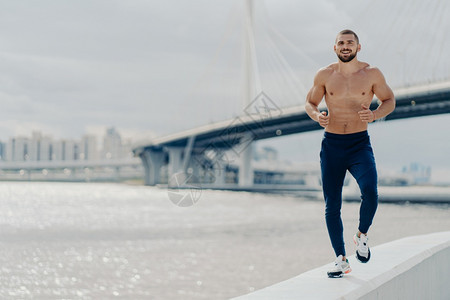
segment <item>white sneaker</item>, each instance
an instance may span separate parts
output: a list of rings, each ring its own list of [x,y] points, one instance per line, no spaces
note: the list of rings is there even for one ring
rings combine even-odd
[[[359,238],[355,233],[353,239],[356,245],[356,256],[358,260],[362,263],[366,263],[370,260],[371,256],[371,254],[370,250],[368,246],[368,237],[362,233]]]
[[[335,263],[335,265],[331,270],[327,272],[329,278],[339,278],[343,277],[344,274],[347,274],[351,272],[351,269],[347,258],[344,262],[342,259],[343,257],[344,256],[340,255],[336,258]]]

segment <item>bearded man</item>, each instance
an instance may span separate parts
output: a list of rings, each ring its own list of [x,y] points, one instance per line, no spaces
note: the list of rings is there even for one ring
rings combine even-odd
[[[334,50],[338,58],[337,62],[319,70],[315,76],[313,86],[307,96],[305,107],[307,114],[324,128],[324,134],[320,157],[323,193],[325,201],[325,219],[332,246],[336,255],[335,266],[327,273],[330,278],[340,277],[351,271],[346,255],[343,233],[343,225],[341,217],[342,191],[345,175],[348,170],[358,183],[361,193],[361,202],[358,229],[353,239],[356,245],[356,256],[360,262],[366,263],[370,260],[371,254],[368,244],[367,233],[375,215],[378,203],[377,180],[377,170],[368,132],[368,124],[386,116],[395,109],[395,100],[393,92],[387,84],[383,75],[379,69],[357,59],[357,55],[361,48],[357,34],[351,30],[346,29],[338,33],[335,41]],[[374,95],[381,101],[377,109],[369,110]],[[329,113],[319,111],[318,107],[324,97]]]

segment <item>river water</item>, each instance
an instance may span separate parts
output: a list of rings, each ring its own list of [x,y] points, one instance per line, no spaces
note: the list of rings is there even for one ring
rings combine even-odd
[[[190,207],[178,207],[171,202],[166,189],[121,184],[1,182],[0,190],[0,299],[209,299],[228,299],[286,279],[334,260],[324,221],[323,203],[319,200],[309,200],[294,196],[222,191],[202,191],[198,203]],[[450,205],[390,204],[381,203],[369,235],[371,246],[407,236],[450,230]],[[348,254],[354,254],[352,237],[357,227],[359,203],[343,204],[343,215]]]

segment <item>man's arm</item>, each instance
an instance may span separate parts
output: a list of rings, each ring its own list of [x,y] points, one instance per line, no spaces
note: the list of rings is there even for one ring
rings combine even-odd
[[[321,68],[317,73],[314,79],[314,83],[312,88],[308,93],[306,98],[305,109],[310,118],[319,123],[323,127],[327,127],[329,120],[329,116],[326,115],[326,112],[321,113],[318,108],[318,106],[322,100],[325,94],[325,82],[326,70]]]
[[[374,70],[376,80],[373,86],[373,91],[375,95],[381,102],[378,108],[374,112],[375,116],[374,120],[379,119],[385,117],[391,113],[395,108],[396,104],[394,95],[391,89],[387,84],[385,78],[379,69]]]
[[[362,105],[363,110],[358,112],[360,116],[362,122],[366,122],[369,123],[381,118],[385,117],[391,113],[395,108],[395,98],[393,93],[391,89],[387,84],[383,75],[379,69],[373,67],[372,71],[372,75],[374,80],[373,88],[372,88],[375,95],[381,102],[377,109],[372,112],[367,105]]]

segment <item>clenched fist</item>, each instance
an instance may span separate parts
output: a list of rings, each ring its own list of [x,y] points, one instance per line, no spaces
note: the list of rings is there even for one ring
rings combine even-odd
[[[329,115],[328,117],[327,112],[321,112],[318,117],[318,121],[320,125],[321,126],[325,128],[329,123]]]
[[[358,112],[359,115],[362,122],[371,123],[371,122],[375,121],[375,116],[374,112],[369,109],[369,107],[363,104],[362,105],[362,110]]]

